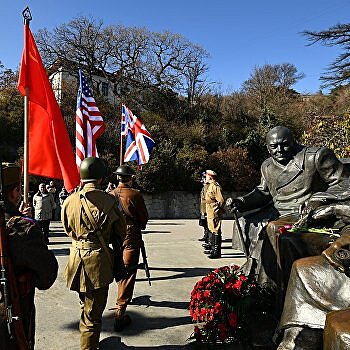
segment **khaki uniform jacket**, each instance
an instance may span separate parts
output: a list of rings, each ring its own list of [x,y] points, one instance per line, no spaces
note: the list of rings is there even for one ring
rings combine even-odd
[[[100,229],[103,238],[107,246],[111,243],[116,250],[120,246],[125,237],[126,225],[125,220],[121,212],[119,211],[117,202],[114,197],[107,193],[96,188],[94,183],[87,183],[82,189],[70,195],[63,203],[61,217],[65,232],[75,241],[88,241],[98,246],[93,249],[79,249],[72,246],[68,262],[65,271],[65,276],[67,283],[67,287],[72,290],[84,292],[104,287],[112,282],[114,276],[112,267],[106,252],[101,245],[99,239],[90,222],[81,204],[80,195],[83,194],[87,197],[87,203]]]
[[[138,244],[141,239],[141,230],[146,228],[147,223],[149,218],[148,212],[143,198],[141,194],[138,190],[132,188],[127,184],[119,183],[116,189],[111,192],[114,196],[119,197],[115,194],[118,194],[123,206],[123,210],[125,211],[125,217],[127,225],[127,231],[126,238],[123,245]]]
[[[211,182],[208,186],[205,196],[206,204],[206,211],[207,215],[208,229],[213,233],[218,233],[221,227],[221,220],[225,201],[222,194],[222,190],[220,185],[216,182]]]
[[[200,213],[202,214],[206,214],[206,204],[205,197],[207,189],[209,184],[205,183],[202,188],[200,195]]]

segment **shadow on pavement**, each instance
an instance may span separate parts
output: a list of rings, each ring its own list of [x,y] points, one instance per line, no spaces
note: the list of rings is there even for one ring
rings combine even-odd
[[[160,233],[173,233],[170,231],[158,231],[144,230],[146,231],[142,231],[142,234],[157,233],[157,234]]]
[[[169,223],[157,222],[148,222],[147,225],[157,225],[164,226],[171,225],[175,226],[184,225],[183,223],[167,222]]]
[[[151,281],[160,281],[165,280],[182,278],[191,277],[196,277],[198,276],[203,277],[209,273],[212,269],[210,268],[198,268],[194,267],[188,268],[179,268],[165,267],[161,268],[153,267],[149,267],[150,271],[169,271],[178,272],[177,274],[168,276],[159,277],[155,277],[153,278],[151,273]],[[147,281],[147,279],[145,278],[137,278],[136,281]]]
[[[151,306],[156,307],[162,307],[178,309],[188,309],[189,307],[189,302],[165,301],[152,301],[150,295],[144,295],[131,299],[133,300],[129,303],[132,305],[137,305],[141,306],[142,305],[147,307]]]
[[[69,241],[54,241],[50,240],[49,245],[58,245],[71,244],[71,240]],[[51,237],[53,236],[49,237],[49,239],[54,237]]]
[[[63,230],[56,231],[50,229],[49,237],[69,237],[64,233],[61,231]]]
[[[171,345],[149,346],[129,346],[125,344],[122,342],[120,337],[115,336],[111,336],[104,339],[99,343],[99,348],[102,350],[115,350],[113,349],[128,350],[135,349],[142,350],[153,349],[160,350],[185,349],[193,349],[197,348],[192,344],[184,345]]]
[[[68,248],[54,248],[49,250],[53,252],[55,256],[62,256],[69,255],[70,253],[70,249]]]
[[[146,331],[151,330],[164,329],[188,324],[192,324],[190,316],[176,317],[150,317],[146,318],[140,313],[127,310],[127,314],[131,317],[132,321],[130,325],[125,329],[121,332],[114,332],[113,329],[114,320],[112,311],[105,315],[102,320],[102,332],[113,332],[118,334],[122,334],[128,336],[138,335]],[[79,321],[75,321],[62,326],[63,329],[79,330]]]

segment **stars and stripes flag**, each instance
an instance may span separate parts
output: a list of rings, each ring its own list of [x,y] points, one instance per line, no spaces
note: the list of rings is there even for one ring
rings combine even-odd
[[[90,156],[98,157],[98,154],[96,146],[96,139],[105,131],[105,125],[100,112],[97,106],[91,90],[84,76],[83,72],[79,69],[80,84],[77,97],[76,124],[76,162],[78,167],[79,167],[83,159]]]
[[[139,166],[140,167],[148,162],[150,157],[150,154],[155,144],[155,143],[149,132],[147,131],[145,126],[138,117],[136,117],[124,104],[122,107],[122,119],[124,110],[125,121],[125,125],[124,130],[122,124],[122,135],[127,135],[126,142],[126,147],[124,157],[124,162],[137,161]],[[122,123],[123,125],[123,118]]]

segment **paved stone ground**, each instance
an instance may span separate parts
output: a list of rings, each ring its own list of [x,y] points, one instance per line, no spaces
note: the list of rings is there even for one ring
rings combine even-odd
[[[103,323],[100,341],[100,349],[106,350],[117,349],[176,349],[191,348],[191,341],[187,341],[193,330],[188,308],[190,293],[195,283],[212,269],[233,263],[241,265],[245,260],[241,252],[232,250],[231,244],[232,220],[223,220],[223,238],[222,259],[209,260],[202,252],[201,242],[196,239],[202,236],[202,228],[198,226],[198,220],[163,219],[150,221],[143,235],[146,246],[152,281],[152,287],[148,284],[143,271],[139,271],[132,303],[127,310],[132,319],[131,326],[119,333],[113,332],[113,312],[108,309],[113,307],[116,299],[116,286],[114,282],[110,287],[109,298],[103,317]],[[79,336],[78,325],[80,313],[78,295],[66,288],[63,273],[68,256],[71,240],[63,233],[61,222],[52,222],[50,227],[51,231],[49,248],[54,252],[59,262],[59,276],[49,291],[37,291],[36,296],[37,313],[36,350],[70,350],[79,349]]]

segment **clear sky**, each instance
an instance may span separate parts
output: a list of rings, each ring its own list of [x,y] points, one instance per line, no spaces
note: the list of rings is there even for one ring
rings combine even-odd
[[[350,23],[350,0],[247,0],[243,1],[233,0],[218,0],[214,1],[202,0],[87,0],[83,1],[79,0],[1,0],[0,5],[1,12],[0,28],[1,38],[0,61],[8,68],[14,69],[18,66],[23,46],[23,24],[21,12],[26,6],[30,7],[33,18],[31,25],[32,32],[45,27],[50,30],[59,25],[67,22],[79,15],[90,16],[103,20],[105,24],[122,24],[126,26],[140,26],[155,31],[169,30],[174,33],[181,34],[192,42],[203,46],[210,54],[209,64],[210,70],[208,74],[209,81],[221,82],[222,93],[240,89],[243,82],[248,79],[254,67],[268,64],[293,63],[300,72],[307,76],[293,87],[300,93],[313,93],[318,91],[320,87],[319,77],[338,54],[340,49],[326,47],[319,45],[307,46],[307,39],[300,34],[304,30],[324,30],[338,23]]]

